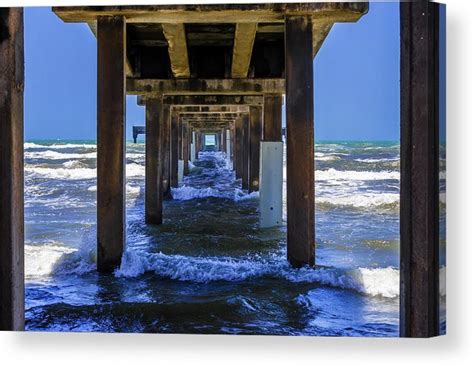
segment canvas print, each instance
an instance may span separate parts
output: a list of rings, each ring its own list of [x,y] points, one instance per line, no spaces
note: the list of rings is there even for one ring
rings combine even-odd
[[[229,334],[300,336],[431,337],[446,333],[446,230],[445,5],[427,1],[399,2],[334,2],[219,4],[183,3],[147,5],[0,8],[0,329],[19,331]]]

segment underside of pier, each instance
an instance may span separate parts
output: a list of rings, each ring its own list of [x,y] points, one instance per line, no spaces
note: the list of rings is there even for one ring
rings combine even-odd
[[[288,228],[287,249],[289,263],[297,267],[315,264],[314,179],[313,60],[334,23],[339,22],[355,22],[368,11],[368,3],[293,3],[285,4],[162,5],[156,6],[56,7],[52,10],[64,21],[87,23],[97,39],[98,53],[98,270],[108,272],[119,266],[125,242],[124,228],[125,206],[124,188],[125,94],[140,96],[138,102],[146,108],[146,128],[140,131],[146,135],[146,180],[145,221],[150,224],[163,223],[162,201],[180,181],[180,165],[184,176],[189,173],[189,162],[197,158],[204,147],[203,136],[213,133],[219,151],[227,152],[244,191],[261,191],[261,226],[281,225],[282,159],[283,150],[281,116],[282,96],[285,95],[287,132],[287,224]],[[106,133],[113,129],[115,134]]]
[[[70,7],[53,7],[54,13],[66,23],[88,23],[97,40],[97,266],[99,272],[111,272],[120,265],[125,244],[125,98],[126,94],[139,96],[138,102],[146,108],[146,128],[137,129],[135,137],[140,133],[146,133],[145,222],[156,226],[163,222],[162,201],[189,171],[189,162],[199,158],[199,152],[205,148],[204,136],[213,135],[218,149],[225,154],[244,190],[260,192],[260,226],[265,227],[282,225],[283,148],[281,107],[284,99],[286,104],[287,232],[287,259],[294,267],[315,266],[314,127],[313,106],[313,60],[333,25],[338,22],[357,22],[368,10],[368,3],[308,3]],[[437,146],[437,55],[438,7],[427,1],[401,3],[401,161],[401,335],[411,337],[436,335],[438,318],[437,288],[438,284],[436,206]],[[22,330],[24,326],[23,110],[23,10],[18,8],[0,8],[0,84],[3,88],[0,97],[0,198],[1,202],[0,221],[0,330]]]

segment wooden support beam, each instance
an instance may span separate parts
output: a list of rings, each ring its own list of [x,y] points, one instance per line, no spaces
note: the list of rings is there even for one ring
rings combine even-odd
[[[162,104],[163,112],[163,120],[158,122],[163,124],[163,193],[164,197],[170,197],[170,177],[171,175],[170,167],[171,156],[170,158],[171,150],[171,145],[170,147],[171,139],[171,125],[170,106]]]
[[[171,112],[171,151],[170,174],[170,185],[175,188],[178,187],[178,131],[179,133],[178,124],[178,114],[175,112]]]
[[[262,124],[263,114],[262,107],[258,106],[250,106],[249,133],[249,192],[259,191],[260,156],[260,142],[262,138]]]
[[[149,79],[127,78],[127,93],[134,95],[143,95],[147,96],[159,94],[184,95],[192,94],[201,95],[211,94],[214,95],[227,95],[225,94],[240,95],[269,94],[283,94],[285,89],[285,79]]]
[[[178,160],[183,160],[183,123],[182,118],[178,116]]]
[[[263,97],[256,95],[168,95],[164,97],[164,104],[171,104],[175,106],[193,106],[200,105],[204,106],[221,105],[229,106],[236,105],[259,105],[263,104]],[[143,96],[138,96],[138,102],[146,98]]]
[[[400,205],[400,336],[405,337],[431,337],[439,334],[439,173],[439,81],[439,69],[438,65],[439,49],[439,4],[423,1],[400,3],[401,41],[401,178]]]
[[[24,81],[24,41],[23,8],[0,8],[0,154],[0,324],[0,331],[20,331],[24,330],[24,222],[24,173],[23,132],[24,128],[23,115]]]
[[[223,127],[221,134],[222,147],[221,151],[224,152],[226,152],[227,148],[227,146],[226,131]]]
[[[163,23],[162,26],[164,34],[168,42],[168,50],[173,74],[175,78],[190,78],[190,73],[186,35],[184,25],[183,23]]]
[[[195,114],[201,113],[205,114],[212,113],[220,113],[218,112],[227,113],[244,113],[248,112],[248,106],[242,105],[199,105],[191,106],[173,105],[172,107],[173,111],[177,111],[181,113],[197,113]]]
[[[249,190],[249,149],[250,149],[249,145],[250,125],[250,121],[249,114],[244,114],[243,118],[242,135],[242,175],[242,190]]]
[[[148,224],[162,224],[163,219],[162,215],[163,185],[162,178],[163,170],[162,159],[164,127],[163,120],[163,105],[160,98],[147,98],[146,115],[146,138],[145,171],[145,222]]]
[[[289,262],[296,267],[307,265],[311,266],[315,265],[315,211],[314,168],[314,130],[313,107],[313,73],[312,50],[312,26],[311,17],[286,17],[285,28],[286,93],[287,154],[287,254]]]
[[[319,50],[322,46],[333,25],[334,25],[334,21],[329,18],[318,18],[313,20],[313,57],[315,57]]]
[[[196,131],[196,150],[195,148],[196,154],[196,159],[199,159],[199,152],[201,151],[202,147],[202,140],[201,133],[198,129],[198,131]]]
[[[240,114],[240,112],[217,112],[189,112],[185,111],[183,112],[179,112],[182,117],[185,118],[215,118],[213,119],[225,118],[230,119],[238,117]]]
[[[183,155],[184,167],[183,172],[184,176],[189,174],[189,125],[188,123],[183,121],[183,130],[182,128],[183,134],[182,143],[183,151]]]
[[[266,95],[264,99],[264,112],[263,135],[263,141],[282,141],[282,95]]]
[[[153,5],[104,6],[53,7],[53,11],[62,19],[67,22],[87,22],[95,19],[102,14],[111,15],[125,16],[129,23],[235,23],[247,22],[266,23],[283,22],[286,16],[302,16],[324,18],[331,18],[336,22],[355,22],[368,11],[369,3],[359,2],[315,2],[313,3],[282,3],[226,4],[185,4],[173,5],[169,4]]]
[[[243,137],[242,139],[243,133],[243,122],[244,116],[240,116],[242,117],[237,118],[235,122],[235,151],[234,155],[235,159],[235,165],[236,179],[241,179],[242,177],[243,166],[242,159],[242,151],[243,145],[242,147]]]
[[[126,237],[125,232],[125,112],[125,23],[124,17],[99,17],[97,27],[98,63],[97,70],[98,76],[97,89],[98,124],[97,133],[97,244],[97,267],[100,272],[111,272],[120,265]]]
[[[233,50],[232,67],[232,71],[231,73],[233,78],[246,78],[248,74],[248,71],[252,54],[255,37],[257,29],[257,23],[237,23],[235,29],[235,34]]]

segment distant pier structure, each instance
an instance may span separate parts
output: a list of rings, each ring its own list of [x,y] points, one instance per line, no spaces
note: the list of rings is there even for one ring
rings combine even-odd
[[[144,136],[145,132],[145,126],[133,126],[133,132],[132,130],[133,135],[133,139],[134,143],[137,143],[137,139],[139,135],[143,134]]]
[[[53,7],[53,12],[66,23],[87,23],[97,39],[97,253],[97,269],[101,272],[111,272],[120,265],[125,243],[125,95],[138,95],[138,103],[146,107],[145,136],[146,144],[145,223],[159,225],[163,220],[162,200],[189,170],[188,162],[197,159],[204,145],[203,136],[214,133],[219,149],[226,154],[244,190],[260,192],[260,226],[268,227],[282,224],[283,153],[281,108],[284,95],[286,105],[287,231],[287,258],[292,267],[313,266],[315,262],[315,228],[313,78],[313,60],[333,25],[338,22],[357,22],[369,9],[368,2],[165,5],[78,7]],[[439,5],[424,1],[400,3],[401,55],[401,254],[401,308],[400,327],[402,337],[425,337],[437,334],[439,304],[437,298],[437,207],[432,203],[437,201],[438,121],[438,53]],[[0,130],[0,330],[24,330],[23,97],[24,73],[23,8],[0,8]]]

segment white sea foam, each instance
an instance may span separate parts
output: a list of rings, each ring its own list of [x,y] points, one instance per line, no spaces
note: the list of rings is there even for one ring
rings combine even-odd
[[[96,178],[97,174],[96,169],[92,168],[52,168],[40,167],[33,165],[26,165],[25,170],[27,177],[34,178],[39,178],[62,179],[68,180],[91,179]],[[139,164],[133,163],[126,165],[126,173],[127,177],[140,177],[145,175],[145,167]]]
[[[241,281],[263,277],[283,278],[289,281],[297,283],[311,283],[357,291],[365,295],[392,298],[397,297],[399,293],[399,271],[393,267],[379,268],[363,268],[349,269],[327,268],[322,267],[314,269],[308,268],[292,269],[283,258],[276,258],[269,261],[246,259],[238,259],[226,257],[189,257],[178,255],[167,255],[162,253],[154,254],[139,253],[129,249],[124,254],[121,267],[114,273],[119,277],[136,277],[148,272],[152,272],[161,277],[175,280],[202,283],[218,281]]]
[[[135,198],[139,195],[140,191],[140,187],[138,186],[134,186],[127,184],[126,187],[126,194],[128,198]],[[97,186],[95,185],[88,187],[88,191],[92,192],[96,192],[97,190]]]
[[[399,180],[400,176],[399,171],[342,171],[331,168],[326,170],[319,170],[315,171],[315,179],[318,181],[328,181],[347,180],[362,181],[385,180]]]
[[[395,204],[399,202],[399,194],[393,193],[360,193],[362,194],[339,195],[320,196],[316,195],[316,204],[327,204],[337,206],[346,206],[358,208],[371,208],[383,206],[391,205]]]
[[[365,163],[371,163],[388,162],[393,162],[401,160],[398,158],[366,158],[364,159],[354,159],[354,161]]]
[[[331,168],[326,170],[317,170],[314,172],[315,180],[318,181],[338,182],[361,181],[392,180],[400,180],[400,173],[397,171],[350,171],[338,170]],[[287,176],[286,171],[286,165],[283,170],[283,177],[285,181]]]
[[[217,198],[222,198],[231,199],[235,201],[239,201],[256,198],[258,197],[258,192],[246,193],[239,189],[236,189],[232,191],[221,191],[215,188],[210,187],[204,188],[196,188],[184,185],[178,188],[172,188],[172,195],[174,200],[178,200],[183,201],[195,199],[212,197]]]
[[[24,148],[27,149],[41,149],[39,148],[46,149],[60,149],[77,148],[94,149],[96,148],[96,144],[77,144],[71,143],[61,144],[57,144],[45,145],[27,142],[24,143]]]
[[[79,159],[97,159],[97,152],[72,153],[65,153],[60,151],[50,150],[42,150],[40,151],[26,151],[23,156],[27,159],[43,159],[56,160]],[[125,158],[132,159],[141,159],[145,157],[144,153],[127,153]]]
[[[52,150],[46,150],[44,151],[34,151],[30,152],[26,151],[24,155],[26,159],[43,159],[56,160],[77,159],[94,159],[98,156],[96,152],[84,153],[64,153]]]
[[[65,255],[76,252],[78,250],[56,243],[50,243],[52,244],[39,246],[25,245],[25,275],[27,278],[48,276],[53,273],[60,259]]]

